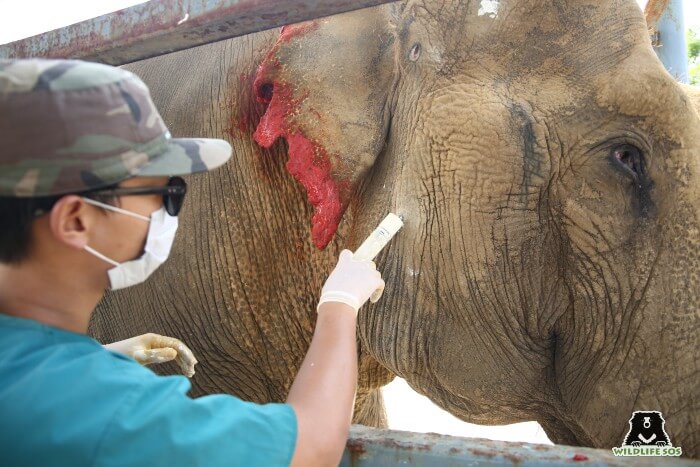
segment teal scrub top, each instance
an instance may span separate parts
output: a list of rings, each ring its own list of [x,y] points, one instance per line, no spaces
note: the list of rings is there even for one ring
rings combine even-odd
[[[159,376],[131,359],[109,351],[87,336],[0,314],[0,463],[4,466],[186,466],[258,466],[289,465],[295,448],[297,431],[296,415],[290,405],[282,404],[255,404],[227,395],[214,395],[191,399],[186,394],[191,385],[185,376]]]

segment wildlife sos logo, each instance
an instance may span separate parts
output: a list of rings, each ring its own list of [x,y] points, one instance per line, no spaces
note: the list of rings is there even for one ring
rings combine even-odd
[[[679,456],[683,453],[681,447],[674,447],[664,427],[665,423],[661,412],[657,411],[635,411],[629,421],[630,428],[621,447],[616,447],[612,448],[614,456]]]

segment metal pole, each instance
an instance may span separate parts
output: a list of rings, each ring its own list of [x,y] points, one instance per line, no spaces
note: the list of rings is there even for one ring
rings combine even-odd
[[[290,24],[358,9],[389,3],[396,0],[152,0],[145,3],[5,45],[0,46],[0,58],[43,57],[66,58],[77,58],[115,65],[119,65],[204,44]]]
[[[678,81],[687,84],[689,80],[689,75],[683,0],[650,0],[646,10],[648,24],[652,31],[652,41],[657,55],[671,75]]]
[[[406,432],[378,429],[354,424],[350,430],[350,435],[339,467],[378,467],[401,466],[422,467],[445,466],[536,467],[543,466],[552,467],[564,465],[594,467],[622,466],[626,465],[638,467],[649,466],[685,466],[698,465],[689,459],[670,457],[615,457],[611,449],[596,449],[556,445],[552,446],[524,443],[515,443],[474,438],[462,438],[443,435]]]

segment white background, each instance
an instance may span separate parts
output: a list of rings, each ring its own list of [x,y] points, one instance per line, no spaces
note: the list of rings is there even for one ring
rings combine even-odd
[[[123,8],[143,2],[138,0],[0,0],[0,44],[5,43],[44,32]],[[700,28],[700,0],[684,0],[686,22],[688,27]],[[640,5],[646,4],[646,0],[637,0]]]
[[[439,408],[426,398],[414,392],[403,379],[397,379],[383,389],[391,428],[419,432],[430,432],[513,441],[538,442],[552,444],[536,421],[499,427],[481,426],[465,423]],[[136,0],[0,0],[0,44],[6,43],[97,16],[143,2]],[[687,26],[700,30],[700,0],[684,0],[685,13]],[[643,6],[647,0],[637,0]]]

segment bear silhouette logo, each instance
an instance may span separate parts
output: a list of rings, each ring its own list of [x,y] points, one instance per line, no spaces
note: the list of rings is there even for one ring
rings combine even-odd
[[[665,430],[665,422],[660,411],[635,411],[629,421],[630,429],[624,440],[623,446],[672,446],[670,439]]]

